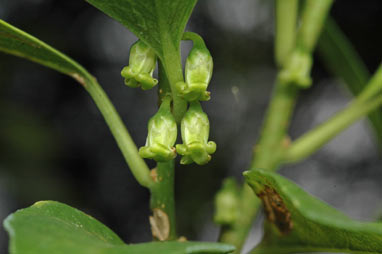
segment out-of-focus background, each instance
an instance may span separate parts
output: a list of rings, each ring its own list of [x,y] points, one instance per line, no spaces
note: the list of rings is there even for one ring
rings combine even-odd
[[[136,183],[100,114],[89,96],[74,80],[28,61],[0,53],[0,222],[17,209],[24,208],[40,200],[56,200],[78,208],[100,220],[116,232],[128,243],[149,241],[151,237],[148,221],[149,192]],[[234,176],[241,182],[241,173],[249,166],[252,148],[258,136],[275,77],[273,57],[274,24],[273,1],[257,0],[209,0],[198,2],[187,28],[202,35],[214,58],[214,74],[210,87],[212,99],[203,105],[211,121],[211,137],[219,146],[211,162],[205,166],[176,166],[176,195],[179,234],[195,240],[215,241],[219,230],[212,222],[213,198],[225,176]],[[128,63],[129,46],[136,40],[135,36],[121,25],[83,1],[23,0],[0,0],[0,18],[34,35],[77,60],[95,75],[112,100],[138,146],[145,145],[147,120],[156,112],[157,99],[155,90],[145,91],[125,87],[119,71]],[[363,119],[336,138],[308,160],[282,169],[281,173],[299,184],[305,189],[354,218],[362,220],[375,220],[382,215],[382,160],[372,131],[367,121]],[[378,0],[362,1],[335,1],[331,14],[352,42],[372,73],[381,61],[382,51],[382,3]],[[346,105],[352,97],[342,82],[329,73],[317,53],[313,70],[314,86],[301,93],[291,128],[291,137],[295,138],[324,120]],[[262,236],[258,221],[246,246],[250,249]],[[0,253],[7,253],[7,234],[0,228]],[[192,45],[184,42],[184,58]]]

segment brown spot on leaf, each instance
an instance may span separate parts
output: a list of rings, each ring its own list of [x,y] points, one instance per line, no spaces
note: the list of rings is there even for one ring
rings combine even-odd
[[[151,227],[153,237],[159,241],[163,241],[168,240],[170,233],[170,224],[168,216],[164,211],[158,208],[154,208],[153,211],[153,216],[150,216],[149,219]]]
[[[278,193],[274,189],[269,187],[270,186],[265,186],[264,190],[257,194],[259,198],[263,201],[265,211],[267,218],[270,222],[275,224],[282,234],[286,234],[291,231],[293,227],[293,223],[291,219],[291,214],[285,205],[282,199]]]

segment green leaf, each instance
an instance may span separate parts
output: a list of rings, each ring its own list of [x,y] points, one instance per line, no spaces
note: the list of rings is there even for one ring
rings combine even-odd
[[[281,176],[275,173],[263,170],[252,170],[244,173],[247,182],[255,192],[263,201],[268,220],[266,227],[264,238],[258,247],[253,250],[252,254],[290,253],[322,251],[335,252],[368,253],[382,253],[382,223],[368,223],[355,221],[323,202],[310,195],[293,183]]]
[[[349,90],[355,97],[360,94],[368,83],[370,78],[370,74],[367,68],[349,40],[332,18],[329,17],[323,29],[322,34],[318,43],[318,48],[321,56],[325,64],[334,74],[342,79]],[[382,145],[382,110],[377,110],[370,114],[369,115],[369,119],[375,131],[379,144]]]
[[[152,179],[149,174],[149,169],[143,160],[139,155],[135,143],[134,143],[114,107],[105,93],[94,77],[90,74],[80,65],[62,53],[36,38],[7,23],[0,19],[0,51],[26,58],[70,76],[79,82],[85,88],[92,98],[103,116],[111,131],[134,176],[142,186],[149,187],[152,183]]]
[[[28,59],[65,74],[69,75],[85,86],[85,82],[92,76],[80,65],[70,58],[62,53],[36,38],[17,28],[0,19],[0,51]]]
[[[132,0],[85,0],[125,26],[131,31],[140,39],[153,48],[162,60],[165,53],[163,51],[164,45],[171,43],[171,48],[178,49],[179,45],[185,26],[197,1],[198,0],[146,0],[142,1]]]
[[[173,99],[173,115],[179,124],[187,108],[187,103],[182,97],[176,89],[176,83],[183,81],[183,76],[180,53],[180,41],[184,31],[187,22],[197,1],[198,0],[85,0],[125,26],[137,36],[141,40],[154,49],[159,58],[164,69],[171,88]]]
[[[225,244],[211,243],[185,242],[157,242],[141,244],[133,244],[127,245],[112,231],[100,222],[78,210],[67,205],[53,201],[41,201],[28,208],[20,210],[9,216],[4,222],[4,227],[8,231],[10,238],[10,254],[120,254],[197,254],[202,253],[221,254],[230,253],[235,249],[231,246]]]

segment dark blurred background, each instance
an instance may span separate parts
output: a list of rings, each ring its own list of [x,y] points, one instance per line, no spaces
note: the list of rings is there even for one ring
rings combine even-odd
[[[151,237],[148,221],[149,211],[148,205],[149,193],[135,181],[105,123],[90,97],[74,80],[31,62],[1,53],[0,58],[0,221],[15,210],[29,206],[40,200],[55,200],[66,203],[94,216],[114,230],[128,243],[149,241]],[[211,162],[205,166],[176,166],[176,195],[179,234],[186,236],[190,239],[215,241],[219,230],[212,222],[213,198],[225,176],[234,176],[241,182],[241,174],[249,165],[253,146],[257,138],[276,74],[273,59],[274,20],[272,1],[258,0],[207,0],[198,3],[186,29],[202,34],[214,58],[214,75],[210,86],[212,100],[202,104],[211,121],[211,140],[217,141],[218,149]],[[51,0],[0,0],[0,18],[32,34],[77,60],[95,75],[117,108],[137,145],[144,146],[147,120],[155,113],[157,104],[156,91],[144,91],[125,87],[119,71],[128,63],[129,46],[137,39],[131,32],[82,0],[55,1]],[[282,169],[281,173],[299,184],[309,192],[319,197],[354,218],[364,220],[375,220],[382,215],[382,162],[373,133],[367,121],[363,120],[349,128],[308,160]],[[381,61],[382,51],[382,4],[380,0],[357,1],[335,1],[331,14],[352,42],[372,73]],[[347,104],[352,97],[344,85],[330,74],[316,54],[313,72],[314,85],[311,89],[303,91],[299,99],[291,128],[291,137],[295,138],[327,118]],[[261,228],[255,226],[247,246],[252,247],[261,238]],[[8,240],[5,231],[0,229],[0,253],[6,253]],[[184,42],[184,58],[191,45]]]

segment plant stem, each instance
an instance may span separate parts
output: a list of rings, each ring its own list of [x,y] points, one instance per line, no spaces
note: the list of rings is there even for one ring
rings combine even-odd
[[[357,98],[357,102],[364,102],[379,93],[380,95],[382,92],[382,64],[381,64],[371,79],[368,84],[365,88]]]
[[[152,172],[152,176],[154,179],[155,183],[151,189],[151,197],[150,206],[154,215],[150,220],[152,228],[153,234],[157,234],[155,238],[159,240],[174,240],[177,238],[176,231],[175,203],[174,196],[174,187],[175,167],[174,163],[175,159],[168,162],[158,162],[156,168]],[[159,78],[159,97],[160,103],[166,95],[171,94],[170,84],[163,65],[161,61],[159,61],[159,66],[158,70]],[[154,216],[160,211],[162,218]],[[157,232],[153,231],[157,229]]]
[[[150,171],[143,159],[139,156],[137,148],[130,136],[126,128],[106,94],[94,78],[85,71],[86,83],[85,87],[95,102],[114,136],[121,151],[134,176],[141,185],[150,189],[151,195],[151,208],[154,215],[150,220],[153,229],[153,222],[154,224],[157,236],[164,237],[158,240],[176,240],[176,234],[175,212],[174,191],[174,160],[164,163],[157,163],[157,168],[150,172]],[[161,61],[159,64],[159,75],[161,79],[160,88],[164,91],[162,95],[171,93],[169,81],[165,72]]]
[[[166,74],[165,69],[163,65],[161,60],[159,60],[158,63],[158,69],[159,85],[158,96],[159,100],[158,105],[159,107],[162,101],[167,95],[171,95],[171,89],[169,81]]]
[[[278,167],[282,159],[282,155],[287,147],[288,141],[287,133],[295,104],[298,91],[297,87],[284,84],[279,81],[277,81],[275,90],[266,117],[260,139],[254,150],[254,158],[251,165],[251,169],[261,168],[265,169],[274,170]]]
[[[199,48],[206,48],[205,42],[204,41],[201,36],[193,32],[185,32],[183,35],[182,40],[191,40],[193,43],[193,45]]]
[[[306,0],[302,16],[302,25],[298,33],[297,43],[297,47],[301,47],[304,50],[308,52],[312,52],[316,44],[319,37],[328,13],[331,6],[334,0]]]
[[[284,84],[277,80],[275,90],[266,117],[260,140],[254,150],[254,159],[251,165],[251,169],[262,168],[271,170],[275,170],[279,165],[282,159],[283,151],[287,148],[283,145],[289,125],[290,118],[293,111],[297,94],[297,87]],[[260,200],[254,194],[252,189],[246,184],[242,188],[240,209],[242,216],[229,228],[224,228],[220,238],[223,242],[231,243],[237,247],[237,253],[240,253],[241,248],[245,242],[247,236],[260,206]]]
[[[89,74],[87,74],[86,85],[85,87],[96,104],[98,108],[103,116],[113,135],[124,157],[134,176],[139,183],[141,185],[150,189],[154,182],[150,176],[150,171],[143,159],[139,156],[137,147],[131,137],[126,128],[108,97],[104,91],[94,78]]]
[[[254,158],[251,165],[251,170],[258,168],[262,168],[270,170],[276,170],[282,162],[283,155],[288,145],[288,140],[287,133],[293,111],[299,88],[298,84],[286,83],[277,78],[273,95],[267,112],[266,117],[259,141],[254,150]],[[315,46],[326,17],[333,0],[307,0],[303,13],[302,24],[300,30],[297,34],[296,43],[296,47],[292,50],[299,50],[311,55]],[[223,229],[220,239],[224,242],[231,243],[236,246],[236,253],[239,253],[245,241],[252,224],[252,221],[256,216],[259,206],[254,204],[259,203],[259,201],[250,188],[245,184],[242,191],[241,217],[230,227]],[[283,63],[289,54],[284,49],[277,49],[282,42],[276,43],[275,53],[279,52],[283,52],[284,56],[280,59]],[[276,18],[279,19],[286,18],[279,9]],[[276,38],[283,38],[282,31],[278,28]],[[251,218],[251,220],[247,222],[246,217]],[[287,68],[284,62],[282,68]],[[244,203],[253,203],[253,205],[247,205]],[[275,21],[278,24],[282,21]],[[278,71],[281,73],[283,69]],[[292,41],[292,38],[287,39]]]
[[[162,34],[163,37],[162,42],[164,43],[163,48],[163,59],[161,59],[169,82],[172,94],[173,100],[173,114],[177,122],[179,124],[183,116],[187,109],[187,102],[181,98],[176,88],[176,83],[183,81],[183,72],[179,47],[175,47],[172,43],[169,35],[165,33]]]
[[[329,17],[326,21],[322,34],[319,40],[318,47],[320,54],[324,63],[332,73],[343,80],[345,85],[356,98],[363,91],[371,76],[366,66],[352,44],[333,19]],[[375,111],[367,115],[372,125],[380,149],[382,150],[382,111]],[[382,86],[378,89],[382,92]]]
[[[296,140],[286,152],[284,160],[288,163],[294,163],[306,158],[318,150],[338,134],[356,121],[368,114],[382,105],[382,96],[376,96],[364,102],[358,102],[357,98],[351,105],[335,115],[331,119],[315,128]]]
[[[297,24],[298,4],[298,0],[276,0],[276,24],[275,47],[275,61],[277,66],[281,67],[291,52],[294,48],[295,44],[296,30]]]
[[[281,162],[282,156],[288,143],[287,133],[298,92],[298,85],[284,83],[279,79],[277,79],[274,93],[272,97],[260,138],[254,152],[254,158],[251,165],[251,169],[262,168],[272,170],[277,169]],[[302,15],[302,24],[297,36],[297,44],[295,50],[301,50],[311,54],[316,44],[318,38],[323,26],[333,0],[307,0]],[[279,26],[287,18],[285,14],[289,11],[280,7],[297,9],[296,3],[282,4],[278,3],[279,8],[276,12],[276,22]],[[275,54],[278,52],[284,52],[284,61],[287,56],[287,52],[282,47],[282,42],[276,43]],[[283,38],[284,31],[277,29],[276,39]],[[282,24],[281,27],[286,29],[290,32],[294,30]],[[289,41],[294,41],[293,33],[290,35]],[[298,10],[293,10],[292,14],[296,15]],[[289,17],[289,19],[295,20],[295,17]],[[288,42],[290,47],[293,42]],[[285,0],[278,0],[282,2]],[[291,20],[289,26],[292,24]]]
[[[159,240],[177,240],[176,230],[175,211],[174,188],[174,182],[175,168],[174,164],[175,160],[172,160],[168,162],[157,162],[157,168],[153,170],[153,174],[152,175],[155,180],[155,185],[151,189],[151,208],[154,214],[153,221],[150,220],[153,229],[153,222],[159,231],[158,233],[162,238],[155,237]]]
[[[334,19],[330,17],[326,20],[318,45],[318,50],[325,65],[335,75],[343,79],[348,88],[355,96],[359,95],[367,83],[371,75],[370,74],[366,66],[352,44],[336,23]]]

